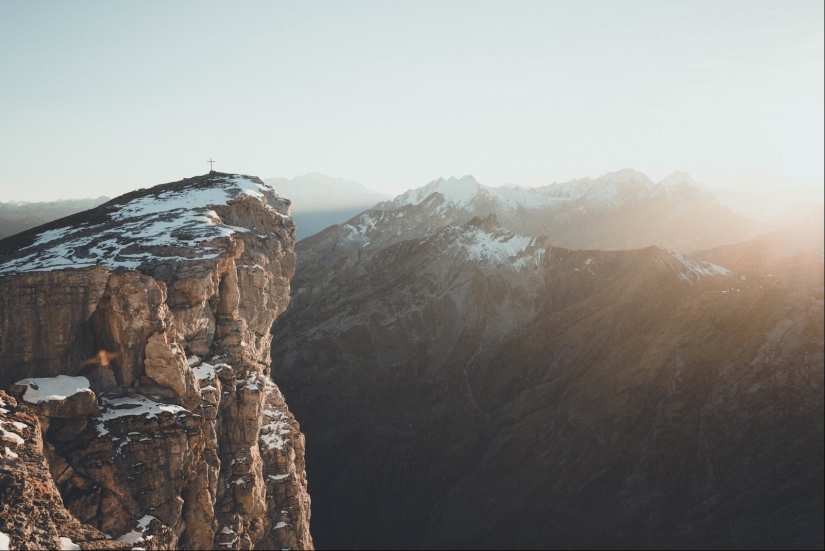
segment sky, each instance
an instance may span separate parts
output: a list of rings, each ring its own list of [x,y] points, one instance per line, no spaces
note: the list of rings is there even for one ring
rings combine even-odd
[[[471,174],[485,184],[541,185],[628,168],[644,171],[655,181],[678,169],[713,188],[765,194],[792,190],[821,190],[825,179],[823,1],[772,2],[542,1],[274,2],[232,2],[0,2],[0,201],[110,196],[207,172],[210,157],[218,171],[289,177],[315,171],[360,182],[393,195],[443,177]]]

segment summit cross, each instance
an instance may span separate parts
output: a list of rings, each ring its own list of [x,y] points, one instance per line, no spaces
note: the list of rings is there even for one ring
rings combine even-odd
[[[216,162],[212,160],[210,156],[210,160],[208,161],[207,161],[210,165],[210,172],[213,172],[213,163]]]

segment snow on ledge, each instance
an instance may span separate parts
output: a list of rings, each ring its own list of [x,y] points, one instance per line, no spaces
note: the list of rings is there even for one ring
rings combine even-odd
[[[80,551],[81,547],[75,543],[68,537],[60,537],[60,543],[62,551]]]
[[[21,380],[15,384],[27,387],[23,395],[23,400],[34,404],[46,401],[59,401],[64,400],[75,394],[88,391],[91,392],[88,379],[81,376],[75,377],[63,375],[59,375],[51,378],[28,378]]]
[[[189,411],[179,405],[156,402],[142,395],[134,395],[128,397],[109,399],[102,399],[103,407],[101,411],[102,416],[101,419],[104,422],[114,419],[127,416],[138,416],[147,415],[148,420],[163,412],[175,414]]]
[[[192,368],[192,369],[196,377],[199,381],[210,381],[216,378],[215,372],[215,368],[210,364],[204,362]]]

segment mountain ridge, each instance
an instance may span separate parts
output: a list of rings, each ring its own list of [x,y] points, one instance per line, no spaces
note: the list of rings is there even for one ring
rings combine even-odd
[[[689,256],[657,244],[614,250],[561,246],[544,219],[525,231],[499,202],[478,200],[484,190],[467,176],[444,194],[434,189],[452,180],[435,180],[426,192],[408,191],[402,204],[383,204],[297,243],[298,263],[291,306],[273,325],[273,370],[301,420],[311,450],[307,468],[313,473],[314,535],[319,546],[349,548],[571,548],[632,547],[821,545],[823,324],[821,269],[807,279],[782,279],[725,265],[730,256]],[[658,205],[666,213],[702,194],[677,175]],[[626,187],[635,193],[655,185],[633,176]],[[581,200],[581,190],[572,187],[570,203]],[[822,261],[808,254],[802,262]],[[608,225],[590,226],[596,234]]]

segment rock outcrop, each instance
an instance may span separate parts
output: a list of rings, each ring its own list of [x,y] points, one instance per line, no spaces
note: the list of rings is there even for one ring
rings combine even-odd
[[[5,536],[6,549],[131,549],[130,544],[112,541],[102,532],[78,521],[65,507],[51,475],[44,453],[44,444],[37,415],[24,404],[20,403],[0,389],[0,538]]]
[[[130,193],[95,208],[0,242],[0,387],[7,388],[36,416],[45,436],[44,455],[65,507],[77,520],[121,542],[149,549],[190,548],[194,549],[311,548],[303,437],[279,390],[269,378],[271,325],[288,305],[290,281],[295,269],[294,232],[289,203],[256,178],[218,173]],[[60,380],[75,391],[47,392]]]

